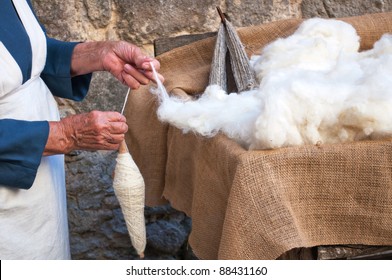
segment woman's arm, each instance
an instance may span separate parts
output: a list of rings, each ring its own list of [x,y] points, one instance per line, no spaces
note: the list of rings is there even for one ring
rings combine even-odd
[[[41,73],[41,77],[49,88],[53,95],[60,97],[77,101],[81,101],[87,94],[92,76],[90,72],[85,74],[73,77],[71,75],[71,63],[74,50],[74,48],[79,44],[75,42],[65,42],[47,37],[47,57],[45,67]]]
[[[37,121],[27,121],[8,119],[0,119],[0,185],[4,185],[17,188],[29,189],[33,183],[40,163],[42,155],[65,154],[73,150],[116,150],[124,138],[124,134],[128,128],[125,121],[125,117],[119,113],[115,112],[104,112],[94,111],[89,113],[69,116],[57,122]]]
[[[145,55],[140,48],[133,44],[123,41],[103,41],[101,42],[86,42],[76,45],[73,52],[71,62],[71,76],[76,76],[98,71],[108,71],[122,83],[127,85],[131,88],[136,89],[142,84],[144,85],[153,79],[152,69],[150,63],[153,63],[154,66],[158,71],[160,67],[158,60]],[[159,77],[163,82],[163,76]]]

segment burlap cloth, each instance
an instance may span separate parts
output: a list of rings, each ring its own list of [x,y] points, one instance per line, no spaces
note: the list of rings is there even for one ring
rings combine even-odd
[[[146,204],[152,206],[169,201],[173,207],[184,212],[192,218],[192,230],[189,241],[196,255],[202,259],[274,259],[292,248],[337,244],[392,245],[392,144],[389,140],[360,142],[345,144],[295,147],[268,151],[247,151],[222,134],[212,138],[204,138],[191,133],[185,134],[173,127],[159,122],[156,116],[157,102],[149,92],[149,85],[131,93],[125,112],[130,127],[126,139],[131,152],[144,177],[146,185]],[[166,78],[165,85],[169,92],[180,94],[193,94],[203,92],[207,85],[215,38],[209,38],[171,51],[158,57],[161,63],[161,72]],[[302,20],[292,19],[246,28],[239,29],[239,34],[249,55],[259,51],[262,46],[276,38],[289,35],[296,30]],[[382,34],[392,31],[392,12],[343,19],[355,27],[361,38],[361,49],[369,49]]]

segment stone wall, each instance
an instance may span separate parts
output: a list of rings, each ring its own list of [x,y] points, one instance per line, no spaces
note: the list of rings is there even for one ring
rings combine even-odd
[[[153,54],[153,41],[157,38],[217,31],[219,20],[215,7],[220,6],[236,27],[252,25],[288,18],[331,17],[340,17],[392,10],[392,0],[204,0],[198,1],[184,0],[32,0],[38,16],[50,36],[63,40],[74,41],[117,39],[128,40],[144,48],[148,54]],[[131,246],[119,205],[112,188],[112,174],[116,156],[115,152],[91,152],[77,151],[66,156],[68,207],[72,257],[76,259],[133,259],[138,258]],[[148,245],[146,252],[146,259],[185,259],[193,257],[187,245],[187,237],[191,228],[191,219],[167,205],[162,207],[146,208]],[[62,116],[94,110],[113,110],[120,111],[127,89],[106,73],[95,73],[88,97],[79,103],[58,99]]]

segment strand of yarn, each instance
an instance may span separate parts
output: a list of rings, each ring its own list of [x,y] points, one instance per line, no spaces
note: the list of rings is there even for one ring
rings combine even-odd
[[[123,115],[130,92],[130,88],[128,88],[127,94],[126,94],[122,109],[121,110],[121,115]],[[124,150],[124,152],[128,152],[129,153],[128,147],[127,146],[125,142],[125,140],[123,140],[123,144],[122,142],[120,148],[122,147]],[[121,150],[120,153],[122,152]]]
[[[155,81],[157,85],[157,88],[153,88],[153,87],[150,89],[152,93],[156,94],[160,103],[161,103],[165,100],[169,99],[170,97],[162,83],[159,78],[155,68],[153,64],[150,61],[151,68],[152,66],[153,76]]]
[[[237,86],[238,92],[240,92],[253,89],[256,85],[256,81],[255,79],[254,72],[251,68],[250,64],[243,45],[233,25],[229,21],[225,20],[226,33],[227,39],[227,46],[229,50],[232,69],[235,81]]]
[[[133,160],[131,154],[127,153],[119,153],[116,160],[117,162],[115,170],[115,176],[113,182],[113,188],[120,204],[131,240],[132,244],[139,255],[142,259],[144,256],[144,252],[146,245],[146,235],[144,211],[145,201],[145,184],[142,176],[137,166]]]
[[[121,112],[121,115],[123,115],[127,101],[130,93],[130,89],[129,87],[125,98]]]
[[[226,34],[224,24],[221,24],[218,32],[214,51],[209,79],[209,85],[219,85],[223,90],[227,92],[227,84],[226,61],[227,48],[226,41]]]
[[[170,100],[170,97],[166,89],[163,84],[159,78],[155,68],[153,64],[150,61],[150,66],[151,64],[154,79],[157,85],[157,87],[151,87],[150,90],[153,94],[157,95],[160,104],[161,104],[166,100]]]

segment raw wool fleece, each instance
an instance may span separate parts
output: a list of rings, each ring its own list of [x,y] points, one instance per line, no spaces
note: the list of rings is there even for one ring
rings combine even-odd
[[[209,137],[221,132],[250,149],[267,149],[306,144],[349,142],[359,140],[380,138],[392,135],[392,35],[384,35],[374,46],[372,50],[359,52],[359,38],[352,26],[342,21],[315,18],[304,21],[292,36],[274,41],[263,49],[261,55],[251,57],[250,61],[259,83],[258,87],[250,91],[228,94],[215,85],[209,85],[198,100],[186,100],[162,95],[162,89],[154,90],[160,97],[160,105],[157,112],[160,120],[167,122],[186,132],[193,131]]]

